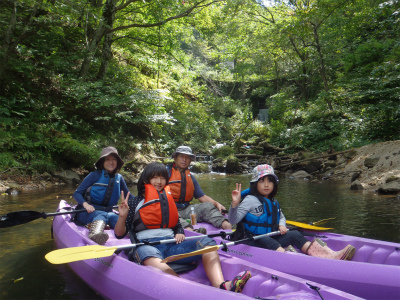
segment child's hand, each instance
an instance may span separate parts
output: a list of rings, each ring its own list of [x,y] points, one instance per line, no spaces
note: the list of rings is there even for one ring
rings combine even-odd
[[[176,244],[178,244],[184,241],[185,237],[185,235],[183,234],[176,234],[175,236]]]
[[[234,207],[238,206],[241,200],[241,184],[236,183],[236,189],[232,191],[232,202],[231,206]]]
[[[280,225],[279,226],[279,231],[281,232],[281,236],[282,235],[286,234],[288,230],[286,226]]]
[[[127,217],[127,216],[129,212],[128,200],[130,195],[130,193],[129,191],[126,197],[124,197],[124,193],[125,192],[121,191],[121,199],[122,199],[121,203],[118,208],[120,218],[121,217]]]

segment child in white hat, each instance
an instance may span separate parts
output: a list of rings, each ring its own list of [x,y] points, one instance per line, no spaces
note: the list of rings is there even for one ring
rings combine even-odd
[[[339,251],[334,251],[327,247],[325,243],[316,238],[313,242],[308,241],[299,231],[294,230],[288,231],[285,218],[278,202],[275,198],[278,190],[278,184],[279,180],[274,171],[273,167],[265,163],[254,168],[248,194],[242,201],[241,184],[236,184],[236,189],[232,191],[232,201],[228,216],[230,223],[235,224],[239,224],[237,230],[241,230],[242,235],[247,236],[251,236],[264,234],[276,231],[280,231],[280,235],[270,236],[266,236],[257,240],[249,242],[249,244],[259,247],[282,252],[286,252],[285,248],[295,251],[292,245],[296,246],[302,252],[312,256],[344,260],[350,260],[353,256],[355,252],[355,248],[350,245]]]

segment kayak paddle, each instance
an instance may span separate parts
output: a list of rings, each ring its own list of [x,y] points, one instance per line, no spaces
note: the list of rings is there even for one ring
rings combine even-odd
[[[149,245],[153,246],[156,245],[177,242],[174,238],[165,240],[143,243],[131,244],[120,246],[112,246],[90,245],[78,247],[73,247],[55,250],[50,252],[45,255],[46,260],[53,264],[60,264],[67,263],[84,260],[111,256],[115,251],[120,250],[128,249],[143,245]],[[207,235],[201,235],[186,237],[185,240],[198,239],[196,238],[209,237],[221,236],[224,238],[227,233],[223,231],[219,233]]]
[[[313,230],[324,231],[329,230],[334,228],[329,228],[316,226],[304,223],[292,221],[286,220],[286,222],[287,224],[295,226],[300,228]],[[314,222],[313,224],[315,224]]]
[[[173,255],[166,258],[161,261],[163,263],[167,263],[182,259],[188,257],[199,255],[219,250],[220,249],[224,250],[227,249],[227,246],[231,246],[244,243],[248,241],[258,240],[259,239],[266,236],[272,236],[279,235],[282,233],[279,231],[273,231],[275,232],[268,233],[247,238],[227,243],[222,243],[219,245],[212,246],[191,252],[183,254]]]
[[[49,213],[33,211],[28,210],[22,211],[11,212],[1,216],[0,219],[0,228],[12,227],[15,226],[27,223],[40,218],[46,219],[48,217],[65,214],[68,214],[82,212],[86,212],[86,209],[82,209],[78,210],[72,210],[61,212]],[[119,206],[112,206],[114,207],[96,208],[96,210],[110,210]],[[64,209],[72,209],[68,207]]]
[[[316,222],[311,222],[310,225],[313,225],[317,226],[327,223],[328,221],[336,219],[336,217],[332,218],[330,218],[321,220]]]
[[[307,229],[312,230],[324,231],[329,230],[334,228],[328,228],[316,226],[316,225],[320,225],[336,218],[329,218],[327,219],[321,220],[316,222],[312,222],[309,224],[294,221],[286,220],[286,222],[287,224],[295,226],[299,228]],[[222,210],[222,213],[228,213],[228,211],[226,210]]]

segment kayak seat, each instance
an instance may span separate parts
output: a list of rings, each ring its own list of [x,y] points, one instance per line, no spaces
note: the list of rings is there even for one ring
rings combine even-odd
[[[387,258],[385,262],[385,264],[390,265],[400,266],[400,250],[399,248],[395,248],[395,249]]]
[[[366,262],[374,264],[398,265],[400,265],[400,250],[396,250],[395,247],[392,252],[390,249],[386,248],[373,247],[368,245],[364,245],[357,250],[355,255],[353,259],[355,261]]]
[[[182,264],[172,263],[166,263],[178,274],[179,274],[191,271],[197,268],[197,263]]]

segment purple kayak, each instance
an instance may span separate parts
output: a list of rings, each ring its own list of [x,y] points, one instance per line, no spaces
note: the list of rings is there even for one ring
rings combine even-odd
[[[251,271],[252,277],[247,283],[242,294],[235,293],[212,287],[206,276],[201,260],[195,269],[181,274],[178,278],[151,267],[139,265],[128,260],[125,252],[121,251],[106,257],[76,261],[69,263],[70,266],[81,279],[105,299],[182,299],[248,299],[252,298],[267,299],[360,299],[360,298],[327,286],[293,276],[238,258],[226,253],[221,253],[220,256],[223,273],[226,279],[232,279],[246,270]],[[95,244],[87,237],[88,231],[85,227],[77,226],[71,219],[71,214],[55,215],[52,227],[55,241],[57,248],[77,247]],[[129,237],[120,240],[116,239],[112,230],[106,230],[110,237],[104,246],[121,246],[130,244]],[[59,206],[59,212],[70,206],[62,199]]]
[[[350,244],[356,248],[355,254],[351,261],[336,260],[309,256],[302,253],[284,252],[273,251],[241,244],[228,248],[227,253],[231,255],[266,267],[326,285],[366,299],[380,299],[391,300],[400,299],[400,244],[326,232],[301,230],[311,242],[315,237],[322,239],[333,250],[337,251]],[[220,232],[222,230],[205,223],[199,223],[195,228],[202,227],[206,228],[208,233]],[[194,235],[194,233],[187,231],[186,236]],[[218,244],[223,239],[215,238]]]

